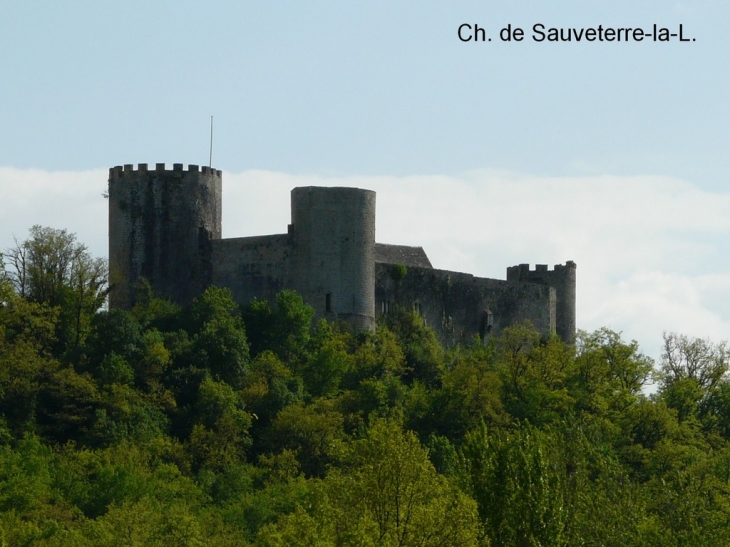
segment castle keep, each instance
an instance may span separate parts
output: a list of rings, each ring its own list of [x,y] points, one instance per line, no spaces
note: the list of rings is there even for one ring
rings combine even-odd
[[[110,307],[131,308],[134,304],[134,285],[145,277],[158,295],[185,305],[211,284],[231,289],[235,301],[245,305],[254,297],[271,301],[282,288],[297,290],[320,318],[346,321],[356,329],[372,328],[377,316],[390,313],[398,306],[417,310],[446,346],[471,341],[476,335],[484,339],[519,321],[529,320],[544,334],[555,333],[568,342],[575,337],[576,265],[570,261],[551,270],[540,264],[532,271],[527,263],[507,268],[507,280],[482,279],[468,274],[434,269],[423,248],[375,243],[375,192],[356,188],[300,187],[291,192],[291,222],[286,233],[252,237],[221,239],[221,171],[193,165],[174,164],[172,171],[158,163],[153,171],[145,164],[111,168],[109,175],[109,225]]]

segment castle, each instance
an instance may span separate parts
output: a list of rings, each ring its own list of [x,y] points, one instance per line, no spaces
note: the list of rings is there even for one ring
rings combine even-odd
[[[161,163],[152,171],[147,164],[116,166],[109,171],[109,231],[110,307],[128,309],[134,305],[136,283],[144,276],[157,294],[179,304],[188,304],[210,284],[229,288],[237,302],[247,305],[254,297],[271,301],[281,289],[295,289],[314,310],[317,318],[345,321],[358,330],[372,328],[378,316],[390,313],[398,306],[417,310],[446,346],[470,342],[477,336],[484,340],[508,326],[528,319],[544,334],[557,333],[563,340],[572,341],[575,333],[576,264],[570,261],[551,270],[540,264],[532,271],[527,263],[507,268],[507,280],[482,279],[468,274],[434,269],[423,248],[375,243],[375,192],[356,188],[300,187],[291,191],[291,222],[285,234],[223,239],[221,231],[222,188],[221,170],[175,163],[170,171]]]

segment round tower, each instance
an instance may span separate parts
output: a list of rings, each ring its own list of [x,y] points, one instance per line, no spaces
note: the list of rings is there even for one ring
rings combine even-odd
[[[149,281],[156,295],[180,304],[187,304],[207,287],[211,279],[211,240],[221,238],[221,171],[190,164],[186,172],[181,164],[174,164],[172,170],[166,170],[163,164],[156,164],[156,170],[148,170],[147,164],[139,164],[136,171],[133,165],[116,166],[109,171],[109,237],[110,307],[130,309],[135,303],[135,286],[143,277]]]
[[[565,341],[572,343],[575,339],[576,331],[576,264],[572,261],[568,261],[564,266],[560,265],[556,265],[555,269],[562,273],[562,283],[561,288],[563,291],[562,303],[559,301],[556,312],[558,327],[562,329],[557,332]]]
[[[299,187],[291,191],[292,224],[291,228],[292,250],[289,285],[299,291],[307,303],[314,307],[317,317],[346,320],[357,330],[373,328],[375,317],[375,192],[354,188]]]

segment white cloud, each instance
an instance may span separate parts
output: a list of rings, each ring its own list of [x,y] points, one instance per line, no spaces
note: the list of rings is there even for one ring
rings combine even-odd
[[[730,227],[730,194],[704,192],[686,181],[651,176],[551,178],[482,169],[456,176],[362,177],[324,177],[257,171],[224,174],[224,237],[285,232],[289,219],[289,192],[293,187],[310,185],[363,187],[378,191],[377,241],[423,246],[436,268],[465,271],[486,277],[504,278],[506,266],[527,262],[554,264],[574,260],[578,265],[578,325],[589,331],[604,326],[623,331],[625,338],[638,340],[646,352],[657,358],[663,330],[726,339],[730,330],[730,262],[724,250]],[[48,173],[43,171],[2,168],[0,172],[0,249],[12,245],[12,234],[22,238],[33,223],[66,228],[75,232],[97,254],[106,254],[106,201],[100,196],[106,186],[106,171]]]
[[[108,171],[102,170],[71,172],[51,172],[32,169],[28,170],[0,167],[0,252],[13,244],[13,236],[22,241],[27,237],[29,228],[36,224],[66,229],[79,235],[79,240],[88,246],[95,255],[106,255],[108,243],[107,202],[102,196],[107,187]]]

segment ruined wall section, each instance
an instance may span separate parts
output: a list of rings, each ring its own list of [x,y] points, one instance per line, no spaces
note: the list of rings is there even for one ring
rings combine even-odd
[[[347,321],[357,330],[372,328],[374,324],[375,260],[375,192],[354,188],[299,187],[291,191],[291,250],[287,286],[296,289],[315,310],[316,317]]]
[[[143,277],[149,280],[156,294],[180,304],[188,303],[211,283],[212,276],[212,241],[221,238],[221,171],[191,164],[186,172],[181,164],[174,164],[172,170],[165,170],[165,164],[156,164],[156,170],[149,170],[147,164],[139,164],[136,171],[133,165],[116,166],[109,171],[109,259],[111,292],[109,306],[129,309],[134,305],[135,284]]]
[[[285,288],[289,250],[290,238],[288,234],[225,239],[213,241],[212,250],[212,263],[213,267],[212,284],[229,288],[235,301],[245,306],[254,298],[265,299],[273,304],[276,294]]]
[[[376,264],[376,311],[378,316],[393,312],[396,306],[417,310],[424,318],[428,326],[433,328],[444,345],[470,344],[477,335],[483,340],[488,336],[498,335],[505,327],[528,320],[545,336],[555,332],[556,292],[554,288],[544,285],[479,278],[469,274],[426,268],[408,267],[405,278],[399,279],[393,264]],[[493,326],[488,330],[487,314],[491,314]]]
[[[574,342],[576,330],[576,264],[572,261],[568,261],[565,265],[557,264],[553,270],[548,270],[548,266],[539,264],[531,271],[529,264],[522,264],[507,268],[507,280],[542,284],[556,288],[556,332],[565,342]]]

